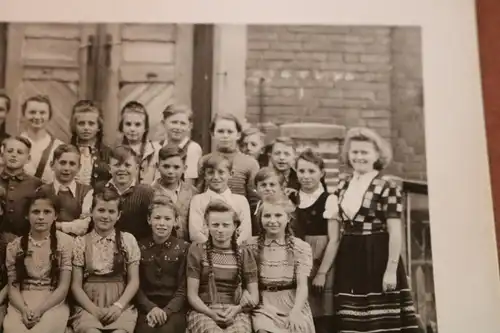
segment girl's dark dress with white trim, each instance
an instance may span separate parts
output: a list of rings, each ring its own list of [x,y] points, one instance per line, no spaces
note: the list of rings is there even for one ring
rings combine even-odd
[[[375,172],[372,179],[365,179],[365,188],[363,198],[359,197],[361,203],[357,212],[346,213],[347,201],[345,195],[351,182],[355,183],[352,187],[358,186],[359,182],[353,182],[353,175],[342,177],[335,194],[338,198],[339,216],[341,227],[341,238],[335,262],[334,301],[336,312],[336,324],[339,333],[346,332],[352,333],[363,332],[395,332],[414,333],[419,332],[415,309],[408,283],[408,279],[400,257],[397,269],[397,288],[393,291],[383,293],[383,278],[387,265],[389,249],[389,234],[387,228],[387,220],[393,218],[400,219],[402,212],[402,195],[399,186],[393,181]]]

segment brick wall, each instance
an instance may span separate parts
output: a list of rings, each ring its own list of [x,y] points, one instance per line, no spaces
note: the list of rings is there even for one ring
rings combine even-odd
[[[421,109],[414,105],[419,100],[396,96],[409,87],[417,87],[421,77],[414,75],[421,67],[409,69],[415,61],[419,61],[419,54],[414,45],[415,36],[408,32],[398,33],[398,30],[414,30],[410,28],[325,26],[249,25],[248,30],[247,78],[247,119],[250,123],[269,122],[280,124],[295,122],[316,122],[342,125],[347,127],[366,126],[374,129],[398,147],[404,147],[403,152],[395,154],[396,160],[391,171],[402,177],[411,169],[413,174],[425,174],[425,165],[419,158],[412,162],[411,168],[407,165],[408,153],[424,153],[421,144],[424,129],[419,128],[407,133],[407,127],[393,124],[411,119],[420,120]],[[407,35],[412,38],[412,49],[406,51]],[[402,74],[412,70],[412,75]],[[416,173],[417,165],[421,169]],[[394,63],[394,56],[399,62]]]
[[[421,48],[421,37],[419,29],[411,28],[397,28],[392,31],[392,63],[393,67],[391,100],[392,108],[392,142],[394,154],[394,161],[393,166],[396,172],[401,174],[410,179],[421,180],[426,180],[426,157],[425,152],[423,98]]]

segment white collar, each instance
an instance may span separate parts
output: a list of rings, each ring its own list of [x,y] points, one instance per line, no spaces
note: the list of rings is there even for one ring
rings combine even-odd
[[[232,193],[228,186],[228,188],[223,192],[222,193],[218,193],[208,188],[206,191],[207,195],[212,198],[219,198],[221,197],[225,199],[231,200],[232,196]]]
[[[185,138],[181,140],[178,146],[179,148],[183,149],[189,141],[189,137],[187,136],[185,137],[183,137]],[[163,145],[163,146],[167,146],[168,144],[168,138],[165,138]]]
[[[379,171],[377,170],[373,170],[371,171],[363,174],[357,173],[359,172],[354,171],[353,175],[353,179],[356,181],[370,182],[378,175]]]
[[[118,189],[118,188],[113,181],[113,179],[110,179],[106,184],[106,186],[113,186],[118,193],[120,195],[121,195],[132,188],[136,185],[136,180],[134,179],[130,185],[130,186],[123,190],[122,191]]]
[[[70,191],[74,198],[75,196],[76,198],[76,189],[77,185],[75,180],[73,180],[68,184],[70,185],[66,185]],[[62,186],[66,186],[62,184],[56,179],[54,179],[53,184],[54,190],[56,195],[58,194],[61,187]]]
[[[318,188],[313,192],[311,193],[307,193],[301,190],[299,191],[299,195],[302,197],[308,197],[312,199],[313,200],[317,199],[325,190],[322,184],[319,184]]]

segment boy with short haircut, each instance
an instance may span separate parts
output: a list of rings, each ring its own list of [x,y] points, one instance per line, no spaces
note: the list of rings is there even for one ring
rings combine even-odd
[[[41,180],[33,176],[27,174],[24,169],[30,157],[31,143],[28,139],[20,136],[8,138],[2,143],[2,157],[5,163],[4,168],[0,175],[0,186],[5,190],[5,210],[3,218],[3,222],[0,228],[3,237],[6,242],[9,242],[21,235],[26,233],[30,226],[26,218],[26,208],[28,197],[34,193],[42,184]]]
[[[203,243],[207,241],[208,237],[208,229],[204,217],[206,208],[210,201],[216,199],[222,200],[231,205],[242,223],[238,229],[239,236],[237,240],[238,244],[248,240],[252,235],[252,224],[249,204],[245,196],[232,193],[228,186],[228,182],[232,171],[232,164],[230,160],[224,156],[218,153],[214,153],[204,160],[200,170],[207,186],[207,190],[200,194],[193,196],[190,206],[189,217],[189,234],[191,242]]]
[[[269,165],[269,158],[266,153],[266,149],[264,141],[265,135],[258,129],[254,127],[249,127],[242,132],[242,135],[240,147],[242,152],[247,155],[254,157],[258,161],[260,168],[265,167]]]
[[[176,145],[170,144],[161,148],[158,155],[158,164],[157,169],[161,177],[155,181],[152,186],[156,196],[166,196],[174,203],[177,208],[179,215],[179,219],[176,225],[176,236],[180,239],[189,240],[188,223],[189,208],[192,197],[198,193],[197,189],[192,185],[182,180],[182,176],[187,168],[186,163],[186,155],[184,151]]]
[[[193,125],[193,113],[191,109],[183,105],[168,105],[163,112],[163,118],[162,122],[165,128],[166,136],[165,140],[161,142],[161,146],[175,145],[184,151],[186,158],[186,169],[184,173],[184,181],[193,185],[198,177],[198,163],[202,155],[202,150],[199,144],[192,140],[191,141],[190,135]]]
[[[81,167],[80,160],[81,156],[79,150],[74,145],[64,144],[57,147],[54,152],[51,166],[54,173],[54,181],[50,184],[43,185],[40,189],[58,197],[61,207],[56,224],[56,229],[73,236],[80,236],[85,234],[89,229],[93,191],[90,185],[85,185],[78,182],[75,179]]]
[[[287,193],[294,190],[298,191],[300,188],[296,172],[293,167],[295,163],[296,155],[296,146],[293,140],[288,137],[278,137],[270,144],[270,154],[269,156],[271,164],[278,173],[283,177],[284,181],[283,185]]]
[[[121,196],[121,207],[120,218],[115,226],[122,231],[130,233],[138,240],[147,237],[151,235],[151,229],[147,220],[150,204],[152,203],[154,192],[150,185],[138,183],[139,159],[132,149],[128,146],[120,145],[111,150],[110,159],[110,172],[112,177],[107,183],[100,183],[96,185],[94,192],[100,191],[105,187],[111,187]]]

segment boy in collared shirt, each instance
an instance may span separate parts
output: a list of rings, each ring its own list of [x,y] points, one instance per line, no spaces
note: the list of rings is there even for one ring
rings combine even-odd
[[[95,192],[99,191],[104,187],[113,187],[121,197],[121,214],[116,227],[122,231],[131,233],[137,240],[150,236],[151,230],[148,224],[147,219],[150,204],[153,198],[154,192],[150,185],[137,183],[137,177],[139,170],[139,159],[130,147],[121,145],[112,149],[110,156],[110,171],[112,178],[107,182],[96,185]]]
[[[59,145],[54,151],[53,158],[51,165],[54,175],[54,181],[50,184],[43,185],[41,189],[58,197],[61,206],[56,224],[56,229],[73,236],[81,236],[88,232],[90,221],[90,217],[93,193],[91,186],[80,183],[75,180],[80,168],[80,152],[75,146],[67,144]]]
[[[252,235],[252,226],[249,203],[247,199],[242,195],[232,193],[228,186],[228,181],[231,176],[232,168],[231,161],[222,155],[215,153],[206,158],[202,165],[200,173],[204,176],[205,182],[208,186],[205,192],[194,196],[191,201],[189,215],[189,234],[191,242],[205,243],[208,238],[208,229],[204,217],[206,208],[210,201],[216,199],[221,199],[231,205],[241,221],[241,225],[238,229],[239,235],[237,240],[239,244],[249,239]]]
[[[157,179],[152,186],[156,196],[167,196],[175,205],[179,214],[176,226],[176,237],[180,239],[189,240],[188,227],[188,217],[190,204],[192,197],[198,193],[197,189],[189,183],[182,180],[182,176],[187,168],[186,163],[186,154],[182,149],[175,145],[168,145],[160,149],[158,156],[158,164],[157,169],[162,178]]]
[[[293,140],[288,137],[278,137],[270,144],[270,153],[269,158],[272,166],[283,178],[285,191],[287,195],[300,189],[300,185],[298,181],[297,174],[293,167],[296,160],[296,146]]]
[[[5,210],[2,224],[0,228],[3,237],[6,242],[10,242],[17,237],[27,232],[29,228],[29,224],[26,218],[25,207],[27,203],[27,198],[35,192],[42,184],[41,180],[33,176],[28,175],[23,169],[30,158],[31,143],[28,139],[18,136],[6,139],[2,144],[2,157],[5,164],[2,172],[0,175],[0,186],[4,188],[5,192]]]

